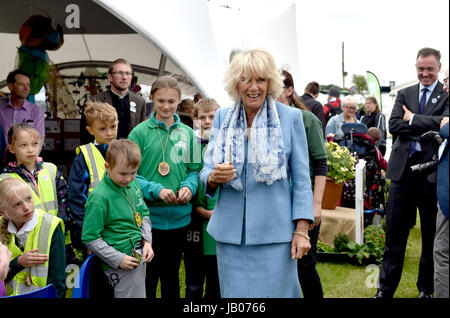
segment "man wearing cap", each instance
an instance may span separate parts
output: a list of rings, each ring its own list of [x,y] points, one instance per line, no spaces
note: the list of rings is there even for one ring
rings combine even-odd
[[[340,88],[337,86],[333,85],[329,90],[328,95],[328,103],[323,106],[323,110],[325,122],[325,127],[328,122],[330,118],[342,112],[341,107],[340,92]]]
[[[133,72],[131,65],[125,59],[119,58],[112,63],[108,70],[108,79],[110,83],[110,87],[105,91],[89,98],[93,101],[105,102],[113,106],[117,112],[119,121],[117,139],[126,138],[133,128],[146,119],[146,106],[145,99],[139,95],[129,90],[130,85],[132,80]],[[86,134],[82,135],[82,144],[85,137],[87,142],[91,141],[90,137]],[[83,133],[86,125],[84,120],[81,125]]]

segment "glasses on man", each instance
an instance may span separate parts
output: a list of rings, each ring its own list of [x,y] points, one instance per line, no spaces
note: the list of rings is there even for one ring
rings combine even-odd
[[[131,72],[125,71],[126,72],[122,71],[114,71],[116,72],[112,72],[112,74],[117,74],[121,76],[131,76],[132,74]]]

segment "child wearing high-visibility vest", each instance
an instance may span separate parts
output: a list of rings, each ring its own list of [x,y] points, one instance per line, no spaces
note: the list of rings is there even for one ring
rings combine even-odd
[[[18,295],[37,290],[49,284],[54,284],[57,290],[58,297],[64,298],[66,273],[65,243],[63,231],[63,221],[59,218],[43,211],[35,208],[33,197],[30,189],[21,179],[9,178],[0,182],[0,241],[7,246],[12,255],[10,265],[10,270],[6,278],[6,295]]]
[[[38,131],[33,127],[25,123],[14,124],[9,130],[7,138],[8,142],[7,150],[5,154],[4,165],[3,171],[0,175],[0,181],[9,178],[14,178],[22,180],[30,187],[34,202],[36,208],[49,213],[62,219],[65,225],[68,221],[67,211],[68,191],[67,183],[64,178],[53,163],[45,162],[39,155],[42,144],[42,137]],[[64,225],[64,231],[69,230]]]
[[[77,154],[73,161],[68,180],[69,192],[69,214],[71,218],[76,224],[71,232],[73,246],[86,252],[85,248],[81,242],[81,237],[82,229],[85,213],[85,204],[90,193],[98,183],[102,180],[105,170],[105,158],[108,145],[117,138],[118,126],[118,116],[115,108],[107,103],[86,101],[84,113],[87,123],[86,130],[95,137],[95,142],[79,146],[76,150]]]

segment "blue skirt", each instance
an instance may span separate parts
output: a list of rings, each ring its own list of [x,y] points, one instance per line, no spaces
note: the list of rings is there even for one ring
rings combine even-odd
[[[238,245],[216,242],[218,268],[221,296],[223,298],[301,298],[301,293],[297,270],[297,260],[291,258],[291,243],[283,243],[263,245]]]

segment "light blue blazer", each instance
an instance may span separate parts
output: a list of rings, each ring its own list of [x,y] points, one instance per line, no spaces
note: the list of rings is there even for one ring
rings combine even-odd
[[[252,164],[247,162],[241,175],[243,191],[238,191],[228,186],[221,186],[218,201],[208,225],[207,230],[215,240],[223,243],[253,245],[291,242],[297,219],[305,219],[313,221],[313,197],[309,172],[309,162],[307,141],[301,110],[276,102],[276,106],[280,119],[287,162],[287,179],[275,182],[269,186],[265,183],[255,183]],[[204,166],[199,176],[205,190],[206,195],[211,197],[215,194],[214,190],[207,186],[207,179],[214,167],[212,161],[216,135],[230,107],[220,109],[216,112],[210,138],[209,144],[204,157]]]

